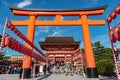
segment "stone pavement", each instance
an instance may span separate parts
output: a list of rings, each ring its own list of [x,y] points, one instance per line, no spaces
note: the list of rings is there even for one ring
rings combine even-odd
[[[85,78],[82,77],[84,76],[75,74],[73,76],[67,75],[69,76],[65,76],[65,74],[48,74],[45,76],[41,75],[41,76],[35,78],[23,79],[25,80],[117,80],[117,78],[107,78],[109,77],[102,78],[101,76],[101,79]],[[19,74],[0,74],[0,80],[23,80],[21,79],[19,79]]]

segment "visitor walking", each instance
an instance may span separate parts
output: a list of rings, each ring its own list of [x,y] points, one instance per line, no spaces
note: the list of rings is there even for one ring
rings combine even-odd
[[[46,76],[46,70],[47,68],[46,63],[43,67],[44,76],[45,74]]]

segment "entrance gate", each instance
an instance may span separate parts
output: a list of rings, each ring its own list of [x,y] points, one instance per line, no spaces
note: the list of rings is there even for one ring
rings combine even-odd
[[[87,73],[87,77],[90,78],[97,78],[98,76],[98,75],[95,63],[93,52],[91,40],[90,36],[89,27],[90,26],[95,26],[104,25],[105,23],[105,21],[103,20],[94,20],[88,19],[88,16],[92,16],[99,15],[103,14],[106,7],[107,6],[104,6],[100,7],[86,9],[74,10],[45,10],[41,9],[43,10],[37,9],[28,9],[14,8],[12,7],[10,8],[14,15],[21,16],[29,16],[29,19],[25,20],[13,20],[12,23],[14,26],[28,26],[27,38],[32,42],[34,42],[34,38],[35,26],[82,26],[82,32],[84,44],[85,54],[86,59]],[[25,55],[24,54],[24,59],[22,68],[24,69],[24,74],[30,74],[31,62],[31,57],[29,57]],[[54,16],[55,18],[55,20],[38,20],[37,17],[39,16]],[[64,16],[79,16],[79,20],[62,20],[63,15]],[[31,49],[31,47],[28,47],[30,46],[26,44],[27,47]],[[29,76],[23,76],[26,77],[31,77]],[[30,64],[25,64],[28,63]]]

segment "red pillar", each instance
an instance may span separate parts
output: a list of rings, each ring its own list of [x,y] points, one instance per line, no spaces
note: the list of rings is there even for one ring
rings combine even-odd
[[[23,63],[22,67],[23,71],[23,73],[22,77],[25,78],[30,78],[31,76],[31,68],[32,58],[26,55],[24,55]],[[35,28],[35,24],[36,16],[32,15],[34,16],[31,15],[29,21],[28,30],[27,34],[27,38],[33,43],[34,43],[34,36]],[[26,47],[27,47],[32,50],[32,47],[27,44],[26,43]]]
[[[87,15],[81,15],[82,25],[82,30],[84,43],[85,55],[86,59],[87,71],[87,77],[90,78],[98,78],[98,73],[96,68],[94,56],[92,47],[92,43],[90,38],[90,34],[89,30],[88,23]]]

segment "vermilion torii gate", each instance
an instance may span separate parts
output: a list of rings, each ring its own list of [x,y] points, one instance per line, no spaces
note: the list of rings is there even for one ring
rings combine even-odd
[[[82,26],[82,30],[84,43],[85,53],[86,58],[87,72],[87,77],[91,78],[95,78],[99,76],[98,75],[95,63],[93,52],[92,45],[90,37],[89,26],[95,26],[104,25],[105,23],[105,21],[103,20],[92,20],[88,19],[88,16],[92,16],[99,15],[103,14],[106,7],[107,6],[104,6],[100,7],[86,9],[74,10],[52,10],[36,9],[30,9],[14,8],[12,7],[10,8],[14,15],[21,16],[29,16],[29,19],[25,20],[13,20],[12,23],[13,25],[18,26],[28,26],[27,38],[32,42],[34,41],[34,38],[35,26]],[[30,74],[31,61],[31,57],[29,57],[25,55],[24,57],[23,66],[22,68],[24,69],[24,74]],[[55,18],[55,20],[38,20],[37,17],[39,16],[54,16]],[[63,15],[64,16],[78,16],[80,17],[79,20],[62,20]],[[31,77],[29,76],[23,76],[26,78]],[[31,46],[30,48],[27,44],[25,45],[31,49]],[[28,63],[27,65],[25,64]]]

